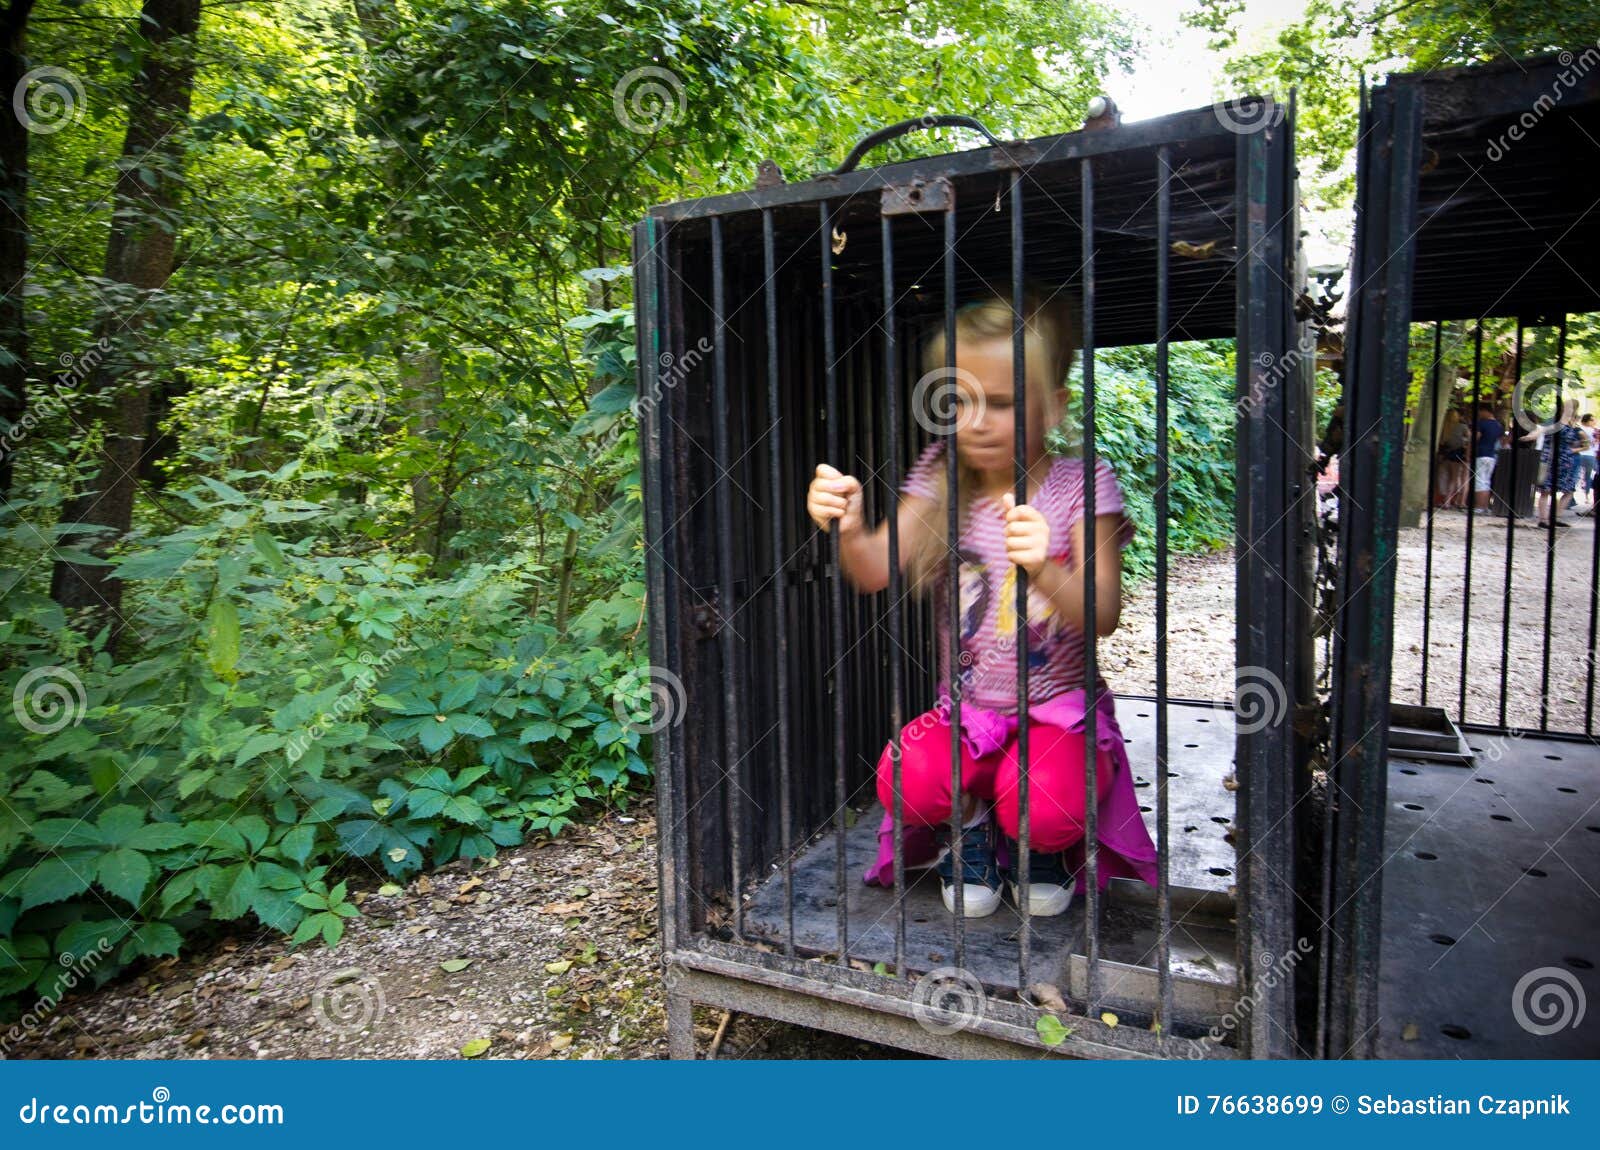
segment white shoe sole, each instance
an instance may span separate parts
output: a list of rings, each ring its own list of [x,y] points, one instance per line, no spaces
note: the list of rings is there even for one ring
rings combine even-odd
[[[991,915],[1001,906],[1001,893],[981,884],[963,884],[963,910],[965,918],[979,918]],[[954,914],[956,909],[954,884],[941,884],[943,902],[947,910]]]
[[[1065,913],[1070,907],[1073,895],[1072,888],[1051,884],[1030,883],[1028,894],[1028,911],[1031,917],[1053,917]],[[1020,907],[1023,902],[1019,885],[1013,882],[1009,884],[1016,904]]]

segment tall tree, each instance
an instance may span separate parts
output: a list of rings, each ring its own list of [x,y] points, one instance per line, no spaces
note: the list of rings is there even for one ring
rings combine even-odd
[[[101,527],[90,547],[100,555],[131,525],[140,460],[148,429],[151,380],[140,368],[139,339],[155,298],[173,272],[185,134],[193,88],[201,0],[144,0],[131,48],[141,64],[129,91],[126,130],[118,168],[104,266],[107,295],[97,331],[112,349],[90,376],[91,417],[103,428],[98,473],[90,489],[80,492],[63,508],[62,521]],[[86,609],[84,621],[95,627],[110,622],[112,649],[126,624],[120,613],[121,585],[104,567],[59,560],[53,572],[51,596],[66,609]]]
[[[29,132],[21,115],[0,114],[0,292],[0,416],[0,436],[4,436],[26,411],[28,349],[24,293],[29,245],[27,224],[28,154]],[[0,14],[0,93],[17,93],[26,72],[26,27],[35,0],[8,0]],[[0,441],[0,500],[9,496],[13,471],[9,437]]]

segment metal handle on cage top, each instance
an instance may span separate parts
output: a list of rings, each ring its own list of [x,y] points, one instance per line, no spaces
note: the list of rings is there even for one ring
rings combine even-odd
[[[982,122],[973,117],[956,114],[936,114],[908,119],[888,126],[871,133],[860,140],[841,164],[827,174],[836,176],[846,174],[853,170],[865,154],[879,145],[916,130],[925,130],[941,126],[969,128],[978,132],[994,145],[1003,143]]]

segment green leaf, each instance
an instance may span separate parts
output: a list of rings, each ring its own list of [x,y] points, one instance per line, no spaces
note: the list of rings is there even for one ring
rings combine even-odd
[[[229,598],[219,596],[213,599],[207,616],[206,633],[208,660],[212,670],[218,677],[227,677],[234,672],[240,653],[240,625],[237,609]]]
[[[1071,1029],[1065,1026],[1054,1014],[1043,1014],[1035,1022],[1036,1031],[1042,1043],[1051,1047],[1059,1046],[1071,1033]]]
[[[441,969],[448,973],[456,973],[466,969],[471,965],[472,959],[451,959],[442,961],[439,965]]]
[[[132,937],[122,953],[127,954],[130,948],[134,954],[149,957],[179,954],[182,940],[177,930],[168,923],[143,923],[134,929]]]
[[[417,732],[419,740],[424,749],[430,753],[436,753],[445,747],[453,738],[453,731],[449,721],[441,722],[425,720]]]
[[[480,1056],[488,1051],[492,1045],[491,1038],[477,1038],[469,1041],[461,1047],[462,1058],[472,1059]]]
[[[213,918],[229,920],[240,917],[246,913],[257,897],[258,887],[254,870],[248,863],[240,863],[233,866],[222,868],[208,891]]]
[[[249,738],[236,752],[233,766],[239,767],[267,752],[281,748],[287,741],[282,734],[270,731],[257,733]]]
[[[147,858],[135,849],[120,848],[104,854],[99,861],[97,872],[97,880],[102,887],[137,907],[152,873],[152,868]]]
[[[46,859],[35,865],[22,883],[19,909],[24,912],[32,907],[61,901],[85,891],[90,885],[89,872],[93,863],[80,857],[74,860],[77,866],[70,866],[60,859]]]
[[[285,857],[303,865],[309,857],[314,846],[316,832],[314,827],[306,825],[297,825],[287,831],[279,843],[279,849]]]

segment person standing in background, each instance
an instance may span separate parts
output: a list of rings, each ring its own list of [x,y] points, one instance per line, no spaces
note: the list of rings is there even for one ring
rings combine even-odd
[[[1505,431],[1504,427],[1496,418],[1492,406],[1484,404],[1479,407],[1473,433],[1473,476],[1474,506],[1471,513],[1488,514],[1492,480],[1497,461],[1500,443]]]

